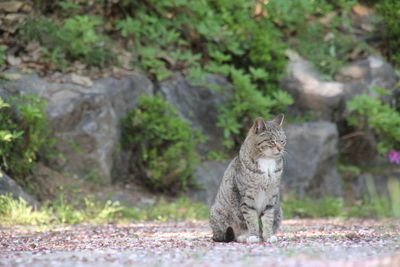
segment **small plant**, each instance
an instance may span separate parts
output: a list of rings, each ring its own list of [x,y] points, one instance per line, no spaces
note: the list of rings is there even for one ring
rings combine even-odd
[[[112,221],[117,217],[117,213],[121,211],[123,207],[117,202],[108,201],[104,203],[99,202],[92,199],[88,197],[81,199],[76,199],[72,201],[67,201],[61,192],[53,202],[47,204],[47,208],[50,213],[54,214],[57,223],[68,224],[75,224],[84,222],[95,223],[102,223]]]
[[[1,220],[0,225],[4,226],[17,225],[37,225],[44,224],[50,222],[53,218],[51,214],[44,210],[35,210],[31,205],[30,207],[23,198],[15,199],[10,195],[0,195],[0,214]]]
[[[354,97],[347,105],[352,113],[347,119],[349,124],[356,127],[357,130],[367,134],[371,132],[377,136],[379,140],[377,148],[381,154],[386,154],[391,149],[399,149],[400,141],[400,112],[376,98],[372,98],[366,94],[362,94]],[[376,92],[383,94],[388,94],[385,90],[377,87]]]
[[[0,45],[0,69],[5,63],[5,52],[7,48],[6,46],[2,45]]]
[[[108,201],[104,203],[96,201],[91,198],[77,199],[71,202],[66,200],[62,193],[54,201],[46,203],[37,209],[29,206],[23,198],[15,199],[10,195],[0,195],[0,226],[27,225],[69,224],[88,223],[104,223],[135,220],[136,221],[163,221],[204,220],[208,219],[208,207],[203,204],[194,202],[187,198],[179,198],[171,202],[167,202],[163,199],[159,200],[156,204],[142,208],[130,207],[123,206],[117,202]]]
[[[44,110],[46,106],[46,102],[42,100],[36,95],[24,95],[17,98],[13,97],[8,98],[6,104],[1,98],[0,105],[2,109],[0,113],[0,168],[14,178],[22,185],[27,185],[28,181],[25,180],[38,158],[40,151],[45,148],[50,152],[55,140],[50,135],[50,130]]]
[[[272,112],[278,113],[281,110],[288,105],[293,103],[293,99],[286,93],[282,91],[275,91],[268,96],[264,95],[261,91],[257,90],[256,86],[252,81],[252,76],[243,72],[243,71],[232,68],[230,73],[233,84],[235,88],[234,94],[231,101],[226,105],[221,106],[217,126],[223,128],[225,138],[223,143],[227,148],[232,148],[242,143],[247,129],[254,118],[261,116],[265,119],[272,117]]]
[[[94,16],[75,16],[65,20],[64,25],[57,34],[59,38],[62,42],[68,55],[74,60],[80,60],[89,64],[90,65],[104,67],[107,60],[111,60],[111,53],[104,48],[106,40],[104,36],[100,35],[96,32],[95,27],[103,23],[102,22],[101,18]]]
[[[132,219],[136,221],[163,221],[161,222],[170,221],[197,220],[204,220],[208,219],[209,210],[207,206],[201,203],[196,203],[187,198],[179,198],[174,201],[169,203],[164,200],[165,199],[161,199],[154,205],[148,206],[140,209],[138,208],[125,208],[120,211],[121,218]]]
[[[384,36],[387,46],[389,59],[390,58],[395,64],[400,65],[400,38],[399,40],[400,32],[400,26],[398,22],[400,15],[400,2],[395,0],[382,0],[384,1],[379,1],[377,5],[376,4],[377,11],[382,17],[385,25],[384,30]]]
[[[198,161],[198,157],[195,150],[196,144],[202,141],[200,133],[191,129],[190,125],[179,117],[176,111],[159,95],[155,96],[141,95],[137,108],[131,111],[123,121],[122,144],[124,148],[132,152],[134,159],[132,163],[137,171],[135,175],[151,188],[163,191],[178,192],[193,184],[192,173],[194,167]]]
[[[6,145],[1,143],[11,142],[16,139],[20,137],[22,134],[22,132],[18,131],[11,132],[10,129],[8,129],[1,127],[4,128],[0,130],[0,145]],[[4,101],[0,96],[0,109],[5,109],[10,107],[10,105],[9,104],[4,102]],[[4,114],[3,116],[0,115],[1,116],[0,118],[3,118]]]
[[[296,198],[294,195],[290,195],[286,201],[282,201],[282,207],[284,214],[285,219],[297,217],[303,218],[330,217],[336,217],[340,216],[344,214],[343,210],[344,204],[343,200],[339,198],[327,197],[320,199],[312,199],[307,197],[300,199]]]
[[[92,66],[104,67],[108,63],[112,61],[112,54],[107,45],[107,37],[96,32],[96,27],[102,24],[102,19],[95,16],[81,16],[77,15],[66,19],[61,27],[52,21],[47,19],[41,18],[27,20],[21,27],[20,32],[21,39],[27,42],[34,40],[41,44],[43,53],[42,61],[47,61],[56,65],[61,69],[65,69],[68,65],[68,61],[73,61],[78,60]]]

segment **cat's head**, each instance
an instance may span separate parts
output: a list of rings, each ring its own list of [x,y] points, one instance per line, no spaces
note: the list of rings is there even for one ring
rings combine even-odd
[[[246,139],[250,146],[253,151],[252,156],[258,158],[278,158],[283,155],[286,142],[286,137],[282,127],[281,128],[284,119],[284,115],[280,114],[270,121],[265,121],[261,118],[257,118],[254,122],[252,126]]]

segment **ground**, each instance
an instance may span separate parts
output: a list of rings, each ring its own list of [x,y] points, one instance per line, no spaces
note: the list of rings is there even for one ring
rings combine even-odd
[[[276,243],[263,242],[250,244],[230,243],[218,243],[211,241],[211,233],[207,222],[151,223],[137,223],[123,224],[62,226],[49,228],[25,227],[0,228],[0,266],[149,266],[316,266],[400,266],[400,220],[387,220],[381,221],[353,219],[297,219],[284,221]]]

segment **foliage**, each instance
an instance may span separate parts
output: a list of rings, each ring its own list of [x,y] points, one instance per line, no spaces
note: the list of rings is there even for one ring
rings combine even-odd
[[[19,132],[12,132],[8,129],[1,129],[0,132],[0,144],[7,142],[10,142],[15,139],[19,137],[22,134]],[[10,106],[8,103],[4,102],[4,101],[0,96],[0,109],[9,108]],[[0,112],[0,118],[3,118],[4,114],[2,117]]]
[[[274,91],[268,96],[259,91],[256,86],[251,80],[252,76],[248,74],[243,73],[243,71],[232,68],[231,71],[232,82],[235,87],[233,98],[228,104],[220,107],[220,111],[219,120],[217,126],[224,128],[224,145],[229,148],[242,143],[247,129],[251,124],[251,120],[259,116],[263,116],[266,119],[270,118],[272,110],[276,113],[280,112],[285,106],[293,103],[292,98],[286,93],[282,91]]]
[[[171,221],[194,220],[204,220],[208,219],[208,207],[201,203],[195,203],[189,199],[180,197],[173,202],[167,203],[163,198],[155,205],[148,206],[144,208],[125,208],[121,210],[120,215],[123,218],[133,219],[137,221]]]
[[[384,36],[387,46],[388,51],[388,55],[392,62],[400,66],[400,27],[399,23],[400,13],[400,2],[395,0],[383,0],[379,1],[376,7],[378,12],[383,19],[385,24],[384,31]]]
[[[13,225],[37,225],[49,222],[53,219],[51,215],[44,210],[35,210],[31,205],[30,207],[23,198],[15,199],[10,195],[0,195],[0,216],[2,219],[0,225],[4,226]]]
[[[104,35],[100,34],[96,31],[96,27],[103,23],[102,19],[96,16],[84,16],[76,15],[65,20],[61,28],[51,20],[42,18],[28,20],[25,24],[21,26],[20,33],[20,38],[28,42],[33,40],[37,41],[41,44],[44,55],[43,60],[56,64],[59,68],[64,69],[68,66],[68,61],[78,60],[92,66],[104,67],[106,63],[112,62],[112,54],[107,46],[107,39]]]
[[[355,39],[350,29],[351,22],[348,15],[351,7],[358,3],[354,0],[332,1],[319,1],[301,0],[297,1],[285,0],[271,0],[267,10],[270,17],[278,26],[284,34],[289,44],[299,52],[304,57],[311,61],[318,69],[321,73],[330,78],[332,78],[336,72],[348,62],[351,52],[355,50],[363,51],[368,49],[366,44]]]
[[[344,215],[343,211],[344,203],[342,199],[338,198],[327,197],[320,199],[314,199],[307,197],[301,199],[297,198],[293,195],[290,195],[286,201],[282,201],[282,207],[284,214],[285,219],[297,217],[303,218],[330,217],[336,217]]]
[[[4,65],[5,61],[5,56],[6,46],[2,45],[0,45],[0,68]]]
[[[174,221],[207,219],[208,215],[208,208],[203,204],[194,202],[186,198],[179,198],[172,202],[168,203],[162,199],[153,205],[142,208],[132,207],[127,207],[115,202],[108,201],[104,203],[99,202],[87,197],[83,199],[76,199],[72,202],[67,202],[61,193],[55,201],[47,203],[36,209],[28,205],[23,198],[15,199],[10,195],[0,195],[0,215],[2,219],[0,222],[0,226],[23,225],[73,224],[84,223],[103,223],[125,221],[129,220],[142,221]]]
[[[196,144],[202,140],[200,133],[191,129],[190,125],[179,117],[176,111],[159,95],[155,96],[141,95],[136,109],[132,110],[122,122],[123,127],[122,138],[123,147],[134,154],[134,164],[137,171],[136,175],[146,184],[150,187],[157,190],[175,192],[185,189],[189,185],[193,184],[191,175],[194,167],[198,161],[198,157],[195,150]]]
[[[55,200],[51,203],[47,203],[47,209],[49,213],[54,214],[55,220],[56,223],[75,224],[84,222],[95,223],[102,223],[112,221],[115,217],[117,213],[122,210],[122,206],[117,202],[108,201],[104,203],[97,202],[88,197],[81,199],[76,199],[72,202],[67,202],[65,199],[63,194],[59,194]]]
[[[44,110],[47,103],[35,95],[24,95],[19,97],[11,97],[7,99],[7,104],[0,98],[0,107],[2,110],[0,113],[0,168],[14,178],[22,185],[26,185],[27,181],[25,179],[36,162],[38,158],[38,153],[45,148],[49,151],[54,143],[54,139],[50,137],[50,131],[47,119]]]
[[[355,39],[352,35],[343,33],[338,30],[333,30],[327,35],[321,25],[316,25],[306,28],[298,37],[298,48],[299,52],[314,64],[323,75],[330,79],[335,75],[340,68],[344,67],[349,60],[349,56],[356,47],[360,50],[366,50],[368,49],[366,44]]]
[[[325,197],[321,199],[313,199],[309,197],[297,198],[292,194],[282,201],[282,207],[284,214],[284,218],[288,219],[296,217],[305,218],[328,217],[354,217],[377,218],[385,218],[389,217],[400,218],[400,211],[398,208],[400,204],[400,181],[394,177],[389,178],[387,186],[388,195],[379,195],[376,190],[375,185],[371,176],[366,176],[366,182],[368,193],[363,199],[354,203],[346,203],[340,198]]]
[[[152,67],[161,71],[170,70],[181,70],[199,67],[201,65],[206,68],[217,70],[222,68],[224,64],[242,65],[245,69],[244,62],[251,61],[255,64],[261,63],[269,63],[275,60],[274,66],[263,65],[263,67],[274,73],[269,79],[274,82],[275,76],[280,73],[284,64],[283,45],[277,40],[278,32],[267,19],[263,18],[257,22],[252,17],[252,1],[237,0],[232,4],[225,1],[181,1],[177,2],[152,0],[151,3],[139,1],[126,1],[125,6],[128,15],[130,7],[135,6],[138,11],[115,22],[115,26],[120,32],[121,36],[134,39],[134,49],[139,56],[138,61],[139,65],[147,69]],[[250,61],[243,56],[250,52]]]
[[[367,133],[372,132],[379,138],[379,142],[377,148],[380,153],[387,153],[390,149],[397,148],[400,142],[400,112],[393,108],[389,105],[384,103],[377,98],[372,98],[366,94],[362,94],[354,97],[347,105],[352,113],[347,118],[349,125],[355,126],[357,130]],[[389,94],[384,89],[378,88],[374,89],[379,93],[384,94]]]
[[[195,82],[202,81],[206,72],[222,74],[230,77],[235,87],[235,94],[230,103],[221,108],[218,125],[224,129],[225,137],[224,144],[231,149],[242,138],[241,134],[251,120],[260,115],[268,116],[270,112],[281,109],[285,105],[292,103],[291,98],[278,90],[279,79],[287,62],[284,54],[285,44],[281,41],[279,32],[272,22],[264,16],[254,17],[254,5],[259,1],[248,1],[242,0],[228,1],[224,0],[214,1],[209,0],[201,1],[125,1],[125,7],[128,15],[124,18],[116,21],[115,26],[123,37],[133,39],[133,48],[138,56],[135,61],[138,67],[152,74],[158,81],[167,78],[175,71],[181,71],[187,74]],[[135,6],[136,13],[128,13]]]

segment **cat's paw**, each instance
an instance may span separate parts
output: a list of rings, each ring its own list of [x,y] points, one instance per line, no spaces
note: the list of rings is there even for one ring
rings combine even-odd
[[[246,242],[247,236],[245,235],[241,235],[237,237],[237,242],[244,243]]]
[[[273,235],[267,239],[267,242],[274,243],[278,241],[278,238],[274,235]]]
[[[238,243],[239,242],[244,243],[256,243],[261,241],[259,237],[253,235],[249,236],[245,235],[242,235],[237,238]]]
[[[253,243],[260,242],[260,238],[256,236],[249,236],[248,238],[247,236],[246,242],[249,243]]]

